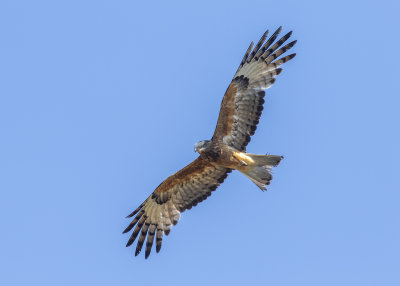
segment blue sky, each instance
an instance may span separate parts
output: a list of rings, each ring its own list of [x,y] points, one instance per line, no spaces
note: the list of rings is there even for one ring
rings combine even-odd
[[[397,1],[339,1],[203,1],[199,2],[69,1],[1,1],[0,8],[0,191],[0,222],[2,237],[0,247],[0,284],[6,285],[252,285],[399,285],[400,251],[399,114],[399,5]],[[281,24],[286,31],[293,30],[297,57],[285,66],[275,85],[267,92],[264,112],[257,132],[247,150],[252,153],[267,153],[285,156],[268,191],[263,193],[243,175],[234,172],[211,197],[183,215],[179,223],[164,240],[162,251],[145,260],[143,254],[134,258],[134,248],[124,248],[129,236],[120,234],[130,221],[124,218],[134,209],[168,176],[195,159],[194,142],[210,138],[215,127],[221,99],[249,43],[258,39],[266,29],[274,30]]]

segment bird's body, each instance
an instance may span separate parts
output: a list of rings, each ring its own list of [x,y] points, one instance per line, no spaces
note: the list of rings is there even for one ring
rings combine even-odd
[[[208,162],[217,167],[220,166],[229,169],[234,169],[239,171],[247,176],[263,190],[267,189],[263,186],[268,184],[272,177],[270,174],[270,167],[278,165],[283,156],[267,155],[258,155],[242,152],[222,142],[215,142],[211,141],[200,141],[205,143],[202,148],[197,149],[200,155],[200,158]],[[252,175],[256,169],[259,169],[259,175]]]
[[[221,166],[228,168],[234,169],[238,164],[237,160],[235,160],[234,154],[237,150],[225,144],[219,142],[215,142],[211,141],[200,141],[206,143],[202,147],[195,150],[200,154],[200,158],[209,162],[216,165]]]
[[[255,131],[263,109],[265,90],[275,82],[275,78],[282,70],[280,66],[294,57],[295,53],[278,59],[284,52],[293,47],[296,41],[280,47],[290,36],[291,31],[275,43],[274,42],[281,30],[280,28],[266,41],[268,30],[263,36],[252,51],[253,43],[249,47],[232,81],[228,87],[222,101],[217,125],[211,140],[206,140],[196,143],[195,149],[200,155],[197,159],[162,182],[150,196],[132,213],[128,217],[136,216],[123,233],[135,228],[127,244],[129,247],[139,235],[139,238],[135,254],[139,254],[147,236],[145,258],[149,256],[154,240],[156,238],[156,252],[160,251],[163,234],[169,235],[171,225],[177,224],[181,213],[207,198],[225,179],[232,170],[238,170],[256,184],[260,189],[265,190],[265,186],[270,184],[272,178],[271,168],[277,166],[283,157],[274,155],[258,155],[246,153],[246,147]]]

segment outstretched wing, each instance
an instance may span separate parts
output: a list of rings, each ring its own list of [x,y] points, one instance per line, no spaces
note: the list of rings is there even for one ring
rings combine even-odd
[[[269,31],[266,31],[252,51],[253,41],[245,54],[234,77],[225,94],[222,101],[217,125],[212,140],[217,141],[221,141],[239,150],[244,151],[250,140],[250,136],[254,135],[260,117],[263,109],[265,90],[272,86],[275,81],[275,77],[283,70],[279,66],[296,56],[293,54],[278,59],[276,59],[296,44],[295,40],[281,47],[291,35],[291,31],[273,44],[281,30],[281,26],[266,42],[265,40]]]
[[[231,169],[215,166],[199,157],[196,160],[162,182],[150,196],[132,213],[128,217],[136,216],[123,233],[129,232],[136,225],[134,230],[128,241],[127,246],[132,244],[140,233],[135,254],[135,256],[139,254],[142,248],[145,238],[147,238],[145,254],[145,258],[149,257],[153,243],[156,234],[156,252],[160,252],[163,234],[169,235],[171,225],[176,225],[180,217],[180,213],[196,205],[200,202],[204,200],[224,181]]]

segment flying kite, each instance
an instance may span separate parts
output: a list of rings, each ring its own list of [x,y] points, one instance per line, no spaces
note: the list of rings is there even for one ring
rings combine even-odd
[[[274,85],[275,77],[282,72],[281,65],[295,57],[296,53],[278,58],[295,45],[295,40],[281,47],[288,40],[292,33],[291,31],[275,42],[283,27],[279,27],[267,41],[268,29],[253,49],[253,41],[249,46],[223,98],[216,127],[212,139],[197,142],[194,147],[200,156],[188,165],[162,182],[148,198],[133,212],[128,217],[135,217],[123,233],[127,233],[135,228],[128,241],[126,246],[130,246],[140,233],[135,253],[135,257],[139,254],[146,238],[145,258],[147,259],[150,254],[155,237],[156,243],[156,252],[160,252],[163,235],[169,235],[171,226],[177,224],[181,213],[201,202],[211,195],[225,179],[232,170],[238,170],[252,181],[262,190],[266,190],[265,186],[270,184],[272,178],[271,168],[277,166],[283,157],[275,155],[258,155],[246,153],[246,148],[257,127],[263,109],[265,90]]]

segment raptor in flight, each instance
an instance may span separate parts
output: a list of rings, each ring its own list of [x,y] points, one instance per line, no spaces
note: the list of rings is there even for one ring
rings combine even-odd
[[[127,243],[129,247],[139,235],[135,256],[139,254],[146,239],[145,258],[149,257],[155,237],[156,243],[156,252],[160,252],[163,235],[169,235],[171,226],[177,224],[181,213],[206,199],[225,179],[232,170],[238,170],[264,191],[272,179],[271,168],[277,166],[283,157],[274,155],[258,155],[246,153],[246,147],[255,131],[263,109],[265,90],[273,85],[276,77],[283,70],[279,67],[296,56],[293,54],[279,57],[295,45],[296,40],[282,46],[293,33],[291,31],[275,42],[281,30],[281,26],[267,41],[267,30],[253,49],[253,41],[249,46],[231,82],[226,91],[221,104],[219,116],[213,136],[210,140],[201,141],[195,144],[195,150],[201,155],[188,165],[162,182],[148,198],[134,211],[127,217],[135,217],[123,233],[129,232],[134,229]]]

